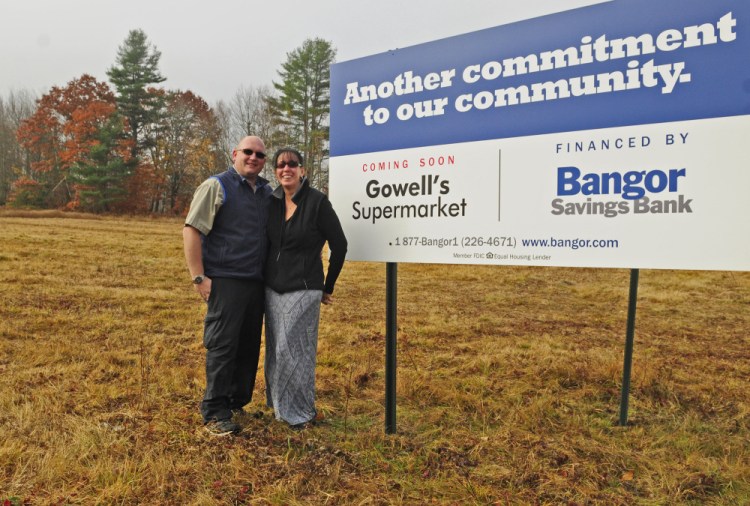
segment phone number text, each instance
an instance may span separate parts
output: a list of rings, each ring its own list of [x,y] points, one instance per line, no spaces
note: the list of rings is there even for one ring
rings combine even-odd
[[[512,248],[516,248],[516,238],[511,236],[487,236],[439,237],[439,238],[423,236],[399,236],[389,243],[389,245],[399,247],[436,247],[440,248],[447,247],[459,247],[463,248],[484,247],[494,247],[498,248],[503,247]]]

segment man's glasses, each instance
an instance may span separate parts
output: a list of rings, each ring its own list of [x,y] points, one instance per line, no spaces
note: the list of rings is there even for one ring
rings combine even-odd
[[[265,159],[266,155],[266,153],[259,151],[255,151],[251,149],[247,148],[243,149],[241,149],[237,150],[248,156],[250,156],[254,153],[258,159]]]
[[[293,160],[291,161],[281,161],[277,163],[276,168],[278,169],[282,169],[287,166],[291,168],[296,168],[300,166],[299,162]]]

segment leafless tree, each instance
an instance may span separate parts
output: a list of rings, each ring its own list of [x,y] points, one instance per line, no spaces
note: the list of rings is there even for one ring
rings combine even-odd
[[[268,107],[268,98],[274,93],[269,86],[241,86],[228,102],[219,101],[213,108],[221,129],[221,135],[222,141],[226,147],[226,158],[227,164],[231,164],[231,152],[239,140],[248,135],[257,135],[265,141],[269,156],[277,146],[273,145],[275,127]],[[273,176],[272,168],[267,163],[261,175],[268,179]]]
[[[0,205],[5,204],[12,182],[19,177],[30,174],[30,162],[28,153],[18,143],[16,135],[17,130],[22,121],[32,115],[36,108],[36,96],[27,90],[10,91],[7,97],[0,96]]]

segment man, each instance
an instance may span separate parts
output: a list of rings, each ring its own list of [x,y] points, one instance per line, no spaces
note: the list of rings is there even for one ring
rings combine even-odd
[[[263,270],[267,247],[265,231],[271,190],[268,181],[258,176],[265,163],[265,145],[259,137],[249,136],[242,139],[232,153],[233,166],[226,171],[203,182],[195,191],[183,231],[184,250],[188,268],[197,292],[207,304],[203,339],[206,350],[206,391],[200,408],[206,429],[214,435],[236,434],[241,427],[232,421],[232,415],[238,413],[252,398],[258,364],[264,304]]]

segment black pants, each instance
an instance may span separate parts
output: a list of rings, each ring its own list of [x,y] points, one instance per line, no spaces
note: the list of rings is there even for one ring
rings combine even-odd
[[[240,408],[251,401],[258,365],[264,305],[264,288],[262,282],[223,278],[213,278],[204,328],[204,345],[206,349],[206,390],[201,406],[201,411],[204,421],[229,419],[232,415],[231,410]]]

